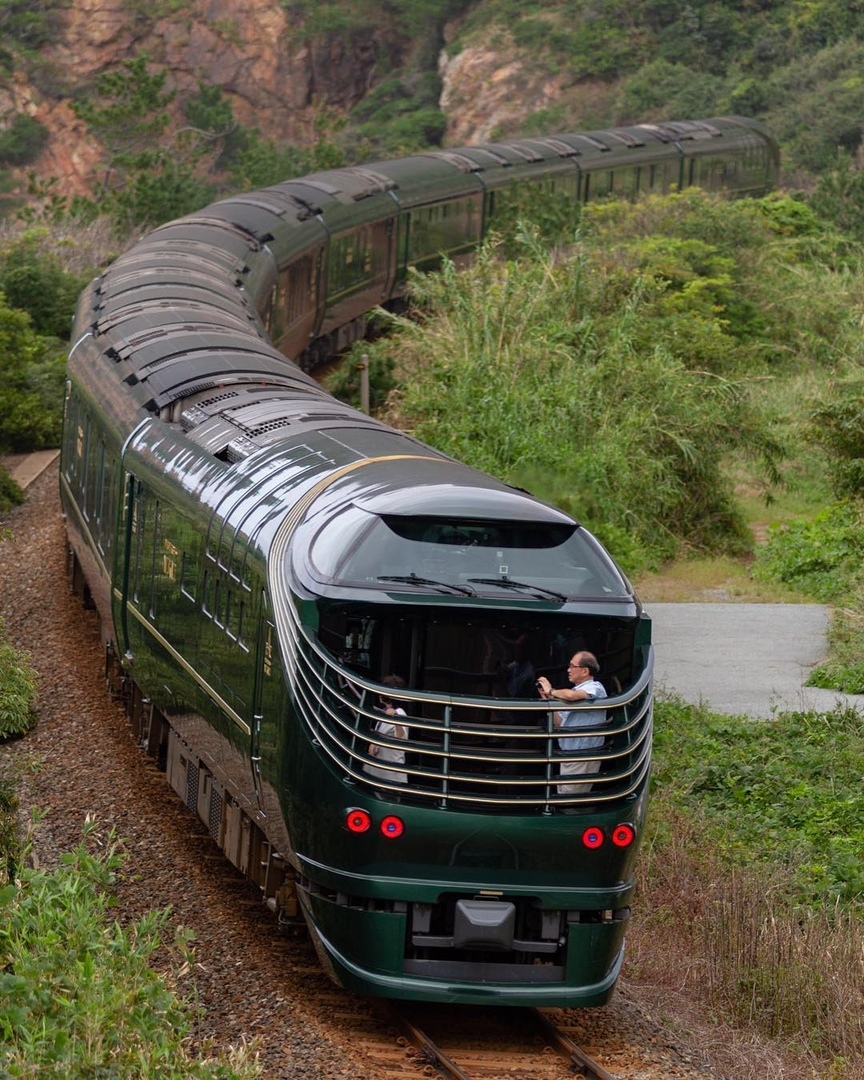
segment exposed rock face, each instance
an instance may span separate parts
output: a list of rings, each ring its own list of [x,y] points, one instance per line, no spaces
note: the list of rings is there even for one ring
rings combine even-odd
[[[144,0],[77,0],[62,11],[62,32],[44,49],[29,81],[22,73],[0,90],[0,130],[17,113],[26,113],[46,125],[52,137],[33,169],[42,180],[59,177],[63,195],[90,194],[99,187],[103,152],[71,110],[68,98],[91,89],[98,75],[116,69],[124,59],[143,54],[169,72],[168,88],[176,91],[179,102],[196,93],[200,82],[221,86],[238,122],[276,140],[308,146],[315,138],[317,121],[323,111],[338,116],[353,108],[388,73],[404,64],[417,44],[400,38],[395,29],[380,22],[373,27],[313,37],[275,0],[193,0],[179,13],[160,0],[148,0],[166,15],[153,17]],[[574,94],[565,74],[552,75],[505,45],[497,50],[486,44],[469,44],[454,58],[442,54],[439,68],[444,87],[440,106],[448,118],[446,144],[454,146],[511,136],[526,115],[561,102]],[[19,170],[20,188],[24,189],[28,168]]]
[[[90,191],[101,159],[98,145],[87,141],[84,126],[77,121],[64,98],[92,85],[98,75],[116,68],[124,59],[144,53],[170,72],[168,85],[181,99],[197,92],[199,81],[221,85],[241,125],[259,128],[266,137],[303,144],[312,139],[317,115],[322,109],[338,114],[351,108],[369,91],[382,58],[390,66],[401,62],[401,49],[409,47],[384,25],[309,41],[300,25],[274,0],[196,0],[182,14],[172,13],[158,19],[136,15],[131,0],[78,0],[63,11],[63,34],[42,52],[41,76],[36,83],[19,76],[13,87],[0,88],[0,125],[19,111],[42,121],[51,131],[51,143],[36,164],[37,175],[62,177],[66,193]],[[38,88],[50,79],[52,86],[48,93]]]
[[[440,106],[448,118],[447,141],[452,145],[465,145],[510,136],[525,116],[559,102],[568,79],[563,74],[551,75],[541,69],[529,67],[524,60],[513,58],[482,45],[467,47],[452,59],[442,54],[440,72],[444,86]]]

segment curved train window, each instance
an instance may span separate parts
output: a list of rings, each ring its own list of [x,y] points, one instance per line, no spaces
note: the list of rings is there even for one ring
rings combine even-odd
[[[588,597],[630,597],[629,585],[596,541],[580,526],[563,522],[509,521],[394,515],[379,516],[354,506],[318,528],[306,549],[312,575],[324,583],[392,589],[390,582],[436,593],[449,589],[474,594],[500,597],[524,590],[525,599]]]

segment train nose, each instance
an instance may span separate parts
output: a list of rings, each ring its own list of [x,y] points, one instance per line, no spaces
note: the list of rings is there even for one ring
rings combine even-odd
[[[508,951],[512,948],[515,928],[515,906],[512,902],[486,901],[463,899],[456,903],[455,913],[453,943],[456,948],[482,948]]]

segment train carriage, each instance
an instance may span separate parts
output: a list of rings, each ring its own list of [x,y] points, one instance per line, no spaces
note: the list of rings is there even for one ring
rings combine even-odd
[[[652,679],[651,623],[615,562],[574,518],[337,402],[305,371],[363,333],[369,307],[400,302],[408,269],[469,257],[519,185],[577,201],[671,187],[690,179],[752,193],[776,176],[776,146],[756,124],[718,118],[440,151],[305,177],[220,202],[152,232],[94,281],[80,299],[69,365],[60,476],[74,587],[94,600],[101,616],[111,683],[125,698],[137,738],[167,772],[169,782],[286,924],[304,917],[326,969],[342,984],[366,994],[470,1003],[593,1005],[607,1001],[620,971],[650,770]],[[601,707],[541,703],[533,684],[542,675],[562,686],[568,658],[586,648],[597,655],[608,696]],[[401,735],[381,725],[386,675],[403,678]],[[555,725],[562,710],[586,723],[565,750]],[[586,767],[577,783],[561,784],[563,764]]]

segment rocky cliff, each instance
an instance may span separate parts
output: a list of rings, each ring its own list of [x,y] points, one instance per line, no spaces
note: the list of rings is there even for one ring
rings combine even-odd
[[[306,146],[313,141],[316,121],[324,111],[331,116],[344,115],[384,79],[408,63],[417,46],[384,20],[349,31],[310,34],[301,20],[276,0],[196,0],[180,9],[164,0],[154,0],[153,8],[145,10],[143,0],[80,0],[55,12],[56,30],[34,60],[14,66],[12,75],[0,83],[0,133],[16,115],[27,115],[43,123],[51,136],[36,163],[12,173],[21,189],[31,168],[43,180],[57,176],[64,194],[91,193],[102,161],[102,151],[70,108],[70,99],[91,89],[98,75],[116,69],[123,60],[144,53],[156,65],[169,71],[169,86],[181,101],[195,93],[200,83],[220,85],[239,123],[275,140]],[[440,105],[448,120],[446,144],[460,145],[513,134],[524,117],[539,110],[568,105],[570,116],[578,119],[579,95],[562,74],[550,75],[508,45],[506,35],[497,35],[494,46],[483,42],[461,42],[458,49],[440,51],[439,72],[443,88]],[[442,40],[452,42],[460,24],[442,28]]]

